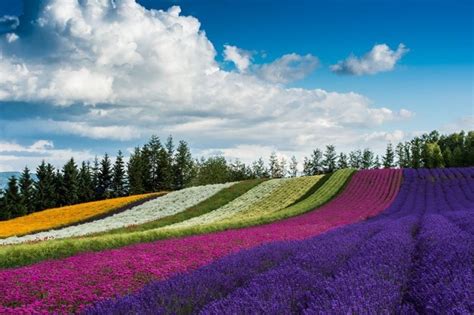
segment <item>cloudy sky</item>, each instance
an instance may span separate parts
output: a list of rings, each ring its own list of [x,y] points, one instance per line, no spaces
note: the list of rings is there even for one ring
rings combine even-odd
[[[370,147],[380,152],[388,141],[397,142],[422,132],[438,129],[444,132],[473,129],[473,1],[374,1],[323,1],[217,0],[213,1],[89,0],[1,0],[0,5],[0,171],[18,170],[26,165],[33,167],[43,159],[59,164],[72,155],[79,161],[108,152],[114,155],[118,149],[127,150],[145,142],[152,133],[164,138],[170,135],[188,141],[195,155],[219,154],[248,161],[275,151],[288,157],[294,154],[300,159],[314,148],[332,143],[340,150]]]

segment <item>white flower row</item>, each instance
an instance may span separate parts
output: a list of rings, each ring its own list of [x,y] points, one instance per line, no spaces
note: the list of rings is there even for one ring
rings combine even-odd
[[[273,179],[263,182],[262,184],[258,185],[242,195],[225,205],[215,210],[200,216],[189,219],[182,222],[177,223],[161,228],[164,229],[184,228],[210,224],[220,221],[244,211],[256,203],[266,198],[282,185],[290,179]]]
[[[65,228],[32,234],[19,237],[11,237],[0,240],[0,245],[14,244],[33,241],[83,236],[90,234],[108,231],[133,225],[137,225],[152,221],[181,212],[203,201],[225,188],[229,187],[235,183],[220,184],[192,187],[170,193],[164,196],[151,200],[120,213],[95,221]]]

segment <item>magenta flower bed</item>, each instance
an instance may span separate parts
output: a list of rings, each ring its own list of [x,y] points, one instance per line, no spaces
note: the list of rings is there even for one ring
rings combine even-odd
[[[274,241],[304,239],[343,225],[356,222],[379,213],[390,205],[399,190],[402,172],[398,170],[374,170],[357,172],[347,187],[338,197],[318,210],[293,218],[261,226],[182,238],[159,241],[100,252],[86,253],[65,259],[42,262],[35,265],[0,271],[0,313],[38,313],[55,312],[64,313],[82,310],[86,305],[108,298],[122,295],[135,291],[152,280],[166,278],[177,273],[194,269],[207,264],[216,259],[243,249]]]

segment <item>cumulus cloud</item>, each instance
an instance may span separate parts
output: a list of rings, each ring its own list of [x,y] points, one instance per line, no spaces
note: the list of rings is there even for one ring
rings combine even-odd
[[[224,57],[224,60],[229,61],[234,63],[237,68],[240,72],[245,72],[251,64],[251,60],[252,54],[249,52],[245,50],[239,48],[235,46],[228,45],[224,45],[224,49],[223,53]]]
[[[408,50],[404,44],[399,44],[397,50],[391,50],[389,46],[385,44],[380,44],[374,46],[371,50],[363,56],[359,58],[353,55],[349,56],[346,60],[340,61],[336,64],[331,66],[331,70],[336,73],[342,74],[359,75],[374,74],[393,70],[396,64]]]
[[[0,37],[0,101],[37,102],[66,109],[72,105],[86,106],[90,110],[36,122],[36,126],[47,132],[69,134],[96,139],[130,140],[147,137],[152,133],[165,134],[173,133],[177,137],[186,139],[195,146],[213,148],[235,147],[239,145],[263,145],[283,151],[302,151],[306,148],[331,143],[342,146],[365,141],[364,135],[372,128],[382,128],[385,123],[409,118],[409,111],[398,112],[387,108],[374,106],[368,98],[360,94],[331,92],[320,89],[288,88],[283,84],[305,77],[318,66],[318,59],[311,55],[288,54],[266,65],[252,65],[250,57],[237,47],[228,45],[226,55],[243,73],[221,69],[216,59],[216,51],[195,17],[181,15],[180,7],[174,6],[167,10],[149,10],[132,0],[73,0],[65,2],[58,0],[41,0],[35,12],[30,12],[19,20],[20,25],[10,32],[19,37],[12,43],[4,36]]]
[[[293,53],[284,55],[273,62],[258,67],[257,71],[257,75],[268,82],[277,83],[286,83],[303,79],[304,78],[315,70],[319,64],[319,59],[309,54],[303,56]]]

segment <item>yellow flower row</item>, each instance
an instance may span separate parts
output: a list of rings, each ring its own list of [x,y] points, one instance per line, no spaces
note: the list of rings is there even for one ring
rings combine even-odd
[[[43,210],[32,214],[1,222],[0,223],[0,238],[6,238],[12,236],[19,236],[28,234],[62,227],[93,219],[107,214],[126,206],[142,200],[157,197],[165,194],[164,191],[159,193],[155,193],[129,196],[97,201],[62,207]]]

